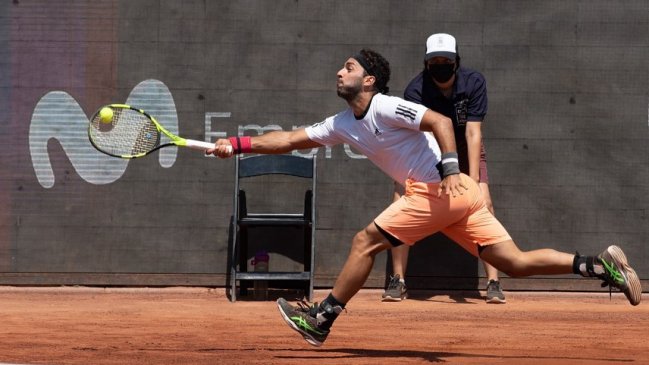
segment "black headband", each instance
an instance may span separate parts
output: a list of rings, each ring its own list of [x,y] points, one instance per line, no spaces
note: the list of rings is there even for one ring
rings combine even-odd
[[[384,74],[380,66],[375,64],[373,68],[369,68],[369,63],[366,57],[364,57],[362,53],[358,53],[352,57],[360,64],[368,75],[375,78],[375,88],[379,93],[387,94],[389,90],[387,83],[389,79],[389,67],[387,70],[387,74]],[[386,64],[387,67],[387,61]]]
[[[368,75],[376,77],[375,73],[370,69],[367,61],[363,55],[359,53],[352,57],[364,68]]]

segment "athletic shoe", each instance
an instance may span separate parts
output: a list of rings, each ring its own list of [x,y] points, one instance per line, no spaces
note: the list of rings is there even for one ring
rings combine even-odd
[[[499,281],[495,280],[489,280],[486,290],[486,302],[494,304],[505,304],[506,300],[501,288]]]
[[[277,301],[278,308],[285,322],[294,330],[301,334],[308,343],[314,346],[321,346],[326,339],[330,331],[320,328],[318,325],[317,315],[318,311],[318,302],[311,305],[304,301],[298,302],[298,306],[293,306],[284,299],[280,297]]]
[[[382,296],[382,302],[398,302],[407,298],[407,288],[404,282],[400,281],[400,275],[396,274],[397,275],[392,276],[389,283],[387,288]]]
[[[622,291],[633,306],[637,305],[641,302],[642,290],[640,281],[636,273],[629,265],[626,257],[622,250],[617,246],[611,244],[604,252],[600,253],[597,257],[599,261],[604,267],[604,273],[597,276],[604,281],[603,286],[615,287]]]

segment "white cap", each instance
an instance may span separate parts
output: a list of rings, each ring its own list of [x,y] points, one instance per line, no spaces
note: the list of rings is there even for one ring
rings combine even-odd
[[[456,41],[454,37],[448,34],[444,33],[438,33],[432,35],[427,39],[426,44],[426,50],[425,61],[426,61],[434,57],[445,57],[455,61],[457,55],[456,50]]]

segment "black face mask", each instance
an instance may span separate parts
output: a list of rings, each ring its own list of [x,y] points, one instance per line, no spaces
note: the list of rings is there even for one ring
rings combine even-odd
[[[427,67],[428,73],[432,76],[434,80],[440,83],[444,83],[448,81],[454,75],[455,71],[455,64],[454,63],[450,64],[432,64]]]

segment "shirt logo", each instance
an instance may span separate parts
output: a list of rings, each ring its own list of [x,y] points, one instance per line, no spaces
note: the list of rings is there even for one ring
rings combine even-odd
[[[463,127],[466,125],[468,112],[468,99],[461,99],[463,100],[456,101],[454,104],[456,116],[457,124],[458,127]]]
[[[396,115],[401,115],[411,120],[412,121],[414,121],[416,114],[416,110],[412,108],[402,105],[398,105],[396,111]]]

